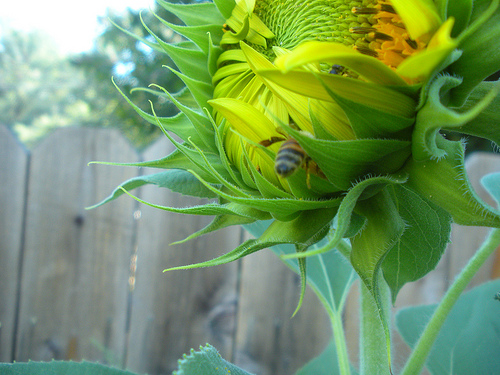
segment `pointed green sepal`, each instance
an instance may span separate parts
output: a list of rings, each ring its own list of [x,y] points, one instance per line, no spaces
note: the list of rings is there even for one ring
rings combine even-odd
[[[397,175],[382,177],[375,177],[364,180],[358,183],[347,192],[339,207],[337,217],[337,225],[332,236],[329,239],[327,244],[319,248],[311,249],[305,252],[284,255],[282,259],[287,259],[310,256],[324,253],[336,248],[342,239],[348,236],[353,237],[361,232],[361,230],[366,227],[366,218],[361,214],[354,212],[355,208],[359,201],[365,200],[370,198],[377,194],[388,185],[395,184],[402,184],[407,181],[408,177],[405,173]],[[358,230],[352,231],[354,226]]]
[[[163,0],[157,0],[159,5],[179,18],[188,26],[192,26],[212,24],[219,24],[222,32],[222,24],[224,23],[225,19],[218,11],[214,3],[209,3],[179,4],[173,3]]]
[[[493,227],[500,227],[500,213],[489,206],[479,198],[470,185],[464,166],[464,152],[463,145],[459,142],[453,142],[437,137],[437,145],[447,154],[444,158],[437,160],[429,160],[421,162],[411,159],[404,168],[408,173],[410,177],[407,183],[410,188],[426,199],[450,213],[455,223],[462,225],[469,225]]]
[[[345,141],[330,141],[312,138],[288,126],[284,125],[285,130],[295,139],[296,139],[312,160],[316,162],[329,181],[341,191],[350,189],[354,182],[365,176],[393,173],[400,169],[410,155],[410,142],[406,141],[386,139],[360,139]]]
[[[474,102],[474,106],[467,107],[467,111],[457,112],[443,105],[442,98],[451,88],[458,86],[462,81],[458,78],[447,76],[441,76],[432,83],[429,89],[427,101],[417,114],[417,118],[413,134],[412,151],[413,158],[418,161],[423,161],[429,159],[441,158],[445,155],[446,151],[439,148],[436,142],[441,136],[438,131],[442,128],[450,130],[457,130],[478,116],[481,112],[487,108],[497,95],[500,86],[495,86],[481,98]]]
[[[124,182],[117,188],[109,196],[99,203],[88,208],[89,209],[95,208],[111,201],[117,198],[123,194],[124,190],[129,191],[133,190],[147,184],[153,184],[159,187],[166,188],[172,191],[186,195],[204,198],[215,198],[216,195],[199,182],[193,175],[186,171],[174,169],[154,174],[139,176],[128,180]]]
[[[228,263],[239,259],[252,253],[265,248],[280,244],[293,244],[304,247],[309,246],[321,240],[327,234],[330,222],[336,214],[336,209],[317,209],[319,210],[303,211],[296,219],[285,222],[275,220],[259,238],[246,241],[235,249],[221,256],[211,260],[194,264],[187,265],[170,268],[164,271],[199,268],[219,265]]]

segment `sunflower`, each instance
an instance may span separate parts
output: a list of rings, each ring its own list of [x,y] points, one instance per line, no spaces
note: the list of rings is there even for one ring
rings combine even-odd
[[[136,164],[166,169],[158,174],[126,182],[102,203],[144,183],[154,183],[182,193],[219,200],[208,204],[182,209],[159,207],[188,214],[216,215],[212,223],[187,239],[227,226],[273,220],[261,236],[212,261],[180,267],[185,269],[227,263],[274,244],[295,244],[302,276],[306,275],[305,257],[334,249],[347,237],[352,249],[344,252],[366,286],[376,295],[377,276],[381,270],[395,298],[404,283],[419,279],[435,267],[447,245],[452,221],[460,224],[500,227],[500,213],[480,201],[468,183],[464,169],[464,142],[447,140],[439,131],[450,130],[487,138],[499,144],[500,130],[498,83],[483,80],[500,69],[500,14],[497,0],[450,2],[423,0],[290,1],[250,0],[228,0],[182,5],[159,0],[159,4],[182,20],[185,25],[175,25],[159,18],[164,24],[188,39],[175,45],[165,43],[148,29],[157,42],[140,39],[158,51],[167,53],[178,66],[174,72],[186,83],[186,89],[176,95],[160,88],[157,94],[169,98],[179,109],[179,114],[170,118],[159,118],[135,108],[145,119],[160,126],[178,149],[161,160]],[[280,158],[287,158],[288,173],[283,173],[278,166]],[[325,246],[310,247],[325,238]],[[168,132],[174,132],[182,141],[175,140]]]

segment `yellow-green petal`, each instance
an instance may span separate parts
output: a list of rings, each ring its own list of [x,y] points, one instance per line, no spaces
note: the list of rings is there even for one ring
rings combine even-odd
[[[265,70],[258,72],[261,76],[289,90],[300,94],[304,96],[326,101],[334,101],[323,85],[327,86],[330,90],[342,97],[398,116],[410,118],[414,116],[416,104],[411,98],[394,90],[378,85],[336,75],[318,73],[314,74],[310,72],[294,70],[286,73],[274,69],[272,70]]]
[[[342,44],[317,41],[310,41],[300,45],[290,53],[279,56],[275,62],[276,66],[286,72],[298,67],[313,63],[322,63],[338,64],[346,67],[356,72],[367,81],[380,84],[389,85],[406,85],[406,82],[385,64],[373,57],[356,52],[355,50]]]
[[[430,37],[434,31],[438,29],[442,22],[437,9],[433,2],[430,0],[391,0],[391,2],[398,15],[401,17],[410,36],[414,40],[420,38]],[[459,0],[451,0],[454,1],[461,1]]]
[[[457,46],[457,42],[451,38],[451,33],[454,21],[453,19],[448,19],[439,29],[430,41],[427,49],[408,58],[401,63],[397,69],[397,71],[400,75],[410,79],[419,80],[429,78],[432,74],[443,62]]]

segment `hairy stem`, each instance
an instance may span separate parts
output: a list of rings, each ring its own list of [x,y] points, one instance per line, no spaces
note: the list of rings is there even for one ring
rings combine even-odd
[[[487,259],[497,248],[500,244],[500,229],[493,229],[485,241],[458,276],[441,301],[427,325],[416,345],[401,374],[402,375],[408,375],[419,374],[424,366],[427,357],[437,336],[449,313],[460,296],[470,281]]]
[[[341,375],[350,375],[350,364],[347,349],[347,347],[344,330],[341,311],[338,311],[330,316],[335,344],[336,349],[339,368]]]
[[[360,329],[360,375],[386,374],[390,374],[390,362],[389,357],[390,349],[388,340],[388,336],[385,331],[382,319],[386,319],[386,322],[390,322],[390,296],[387,284],[381,279],[379,285],[381,307],[377,304],[373,295],[363,283],[360,283],[361,316]],[[379,311],[382,307],[383,311]]]

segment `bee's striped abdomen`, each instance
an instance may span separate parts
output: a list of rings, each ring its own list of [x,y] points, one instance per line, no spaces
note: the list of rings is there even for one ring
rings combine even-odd
[[[282,177],[287,177],[294,173],[302,164],[307,156],[305,152],[299,144],[295,139],[290,138],[283,143],[278,151],[276,155],[275,164],[275,170],[278,175]]]

